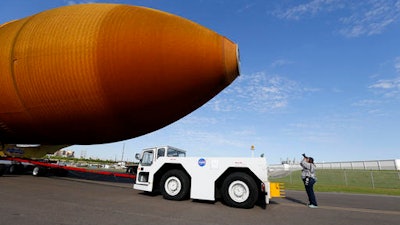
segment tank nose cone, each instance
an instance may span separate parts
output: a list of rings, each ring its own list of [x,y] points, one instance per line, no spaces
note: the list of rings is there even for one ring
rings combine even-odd
[[[224,56],[225,64],[225,69],[226,79],[227,83],[230,83],[240,75],[240,63],[239,50],[238,45],[234,43],[228,39],[224,39],[224,52],[225,58]]]

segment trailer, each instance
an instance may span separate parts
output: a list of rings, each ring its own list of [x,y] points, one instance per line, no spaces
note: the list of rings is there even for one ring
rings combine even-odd
[[[178,201],[190,198],[192,199],[214,201],[220,198],[228,206],[240,208],[252,208],[257,204],[265,208],[272,197],[279,197],[283,196],[283,189],[281,184],[268,182],[268,173],[266,158],[219,158],[197,157],[186,157],[186,151],[181,149],[169,146],[144,149],[141,154],[136,154],[139,164],[137,172],[136,181],[133,188],[147,192],[160,192],[165,199]]]
[[[68,171],[72,171],[86,173],[96,174],[101,175],[118,177],[127,178],[134,180],[136,179],[136,173],[125,173],[97,170],[69,166],[65,164],[55,160],[39,159],[29,159],[13,157],[2,157],[0,160],[0,169],[3,173],[7,172],[13,174],[20,174],[30,172],[34,176],[46,176],[50,175],[61,176],[66,176],[68,173]]]

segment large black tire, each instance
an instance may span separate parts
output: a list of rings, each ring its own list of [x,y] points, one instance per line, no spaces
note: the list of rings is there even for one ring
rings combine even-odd
[[[55,176],[64,177],[68,176],[68,172],[69,174],[68,170],[66,170],[62,168],[57,168],[59,169],[54,169],[53,173],[54,173]]]
[[[224,202],[229,206],[239,208],[253,208],[258,198],[259,192],[256,183],[252,177],[245,173],[239,172],[235,172],[226,177],[222,185],[221,192],[222,197]]]
[[[0,165],[0,176],[2,176],[5,172],[7,167],[5,166],[7,165],[1,164]]]
[[[8,169],[8,173],[11,174],[17,174],[17,166],[13,164],[11,164]]]
[[[126,170],[126,173],[132,174],[136,174],[137,172],[137,170],[138,166],[128,166]]]
[[[9,168],[8,169],[8,173],[11,174],[22,174],[24,171],[24,166],[21,164],[11,164]]]
[[[190,180],[187,174],[180,170],[174,169],[166,172],[162,177],[160,183],[160,189],[161,193],[165,199],[178,201],[187,199],[189,195],[190,189]]]

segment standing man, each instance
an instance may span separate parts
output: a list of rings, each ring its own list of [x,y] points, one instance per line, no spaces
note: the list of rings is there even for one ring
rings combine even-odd
[[[312,157],[308,157],[304,154],[301,155],[304,157],[300,164],[302,168],[302,178],[308,196],[309,202],[308,207],[313,208],[318,208],[318,206],[315,195],[313,187],[316,181],[316,177],[315,173],[316,167],[314,163],[314,159]]]

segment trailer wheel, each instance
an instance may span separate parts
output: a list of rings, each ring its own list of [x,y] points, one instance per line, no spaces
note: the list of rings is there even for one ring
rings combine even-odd
[[[62,168],[59,168],[54,170],[54,175],[57,176],[62,177],[66,177],[68,174],[68,170],[66,170]]]
[[[174,170],[167,171],[162,177],[160,183],[160,189],[162,194],[165,199],[178,201],[183,200],[187,198],[190,190],[190,181],[188,175],[182,171],[174,169]]]
[[[137,170],[138,166],[128,166],[126,170],[126,173],[132,174],[136,174],[137,172]]]
[[[0,176],[1,176],[5,173],[6,169],[6,166],[4,164],[0,164]]]
[[[11,174],[17,174],[17,169],[16,165],[12,164],[11,164],[8,169],[8,173]]]
[[[126,173],[133,174],[133,168],[130,166],[128,166],[126,170]]]
[[[8,173],[11,174],[22,174],[24,170],[24,166],[21,164],[11,164],[8,170]]]
[[[239,208],[253,208],[258,198],[258,189],[256,184],[253,178],[247,174],[239,172],[236,172],[229,175],[224,181],[222,185],[221,195],[225,203],[229,206]]]
[[[44,169],[42,168],[43,167],[35,166],[32,172],[32,175],[35,176],[43,176],[44,173]]]

